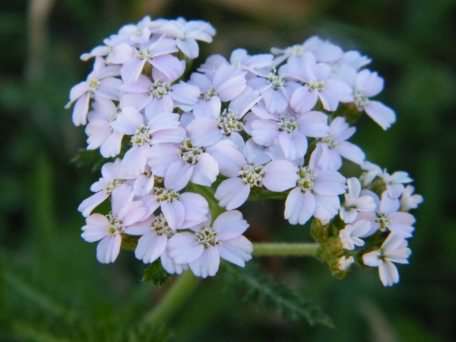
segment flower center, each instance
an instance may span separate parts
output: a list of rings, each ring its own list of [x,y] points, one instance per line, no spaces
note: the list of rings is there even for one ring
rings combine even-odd
[[[147,48],[142,48],[144,49],[140,49],[137,53],[137,57],[142,60],[148,60],[152,58],[152,56],[150,52]]]
[[[282,118],[279,120],[278,127],[279,131],[285,132],[290,134],[295,131],[298,127],[298,125],[297,121],[293,118]]]
[[[271,85],[274,90],[277,90],[283,87],[285,82],[283,78],[275,72],[271,72],[267,77]]]
[[[363,111],[366,105],[367,105],[368,99],[366,96],[357,91],[355,91],[354,94],[354,103],[357,108],[359,111]]]
[[[142,126],[137,129],[135,133],[131,138],[131,141],[132,145],[137,146],[142,146],[146,144],[150,144],[152,136],[152,135],[149,128],[145,126]]]
[[[152,223],[151,229],[158,235],[160,236],[164,235],[170,238],[174,235],[174,231],[170,228],[163,214],[159,214],[159,215],[155,217]]]
[[[328,147],[332,149],[336,148],[336,143],[333,137],[329,136],[322,138],[320,141],[325,144],[329,146]]]
[[[217,237],[217,233],[210,227],[206,227],[196,233],[196,237],[197,241],[201,244],[207,249],[207,248],[216,246],[218,244]]]
[[[157,187],[154,187],[153,192],[157,201],[161,203],[162,202],[172,202],[179,199],[179,194],[173,190],[169,190],[159,186],[155,186]]]
[[[100,81],[96,78],[90,78],[88,82],[88,86],[91,91],[96,91],[100,85]]]
[[[320,92],[324,90],[324,87],[325,85],[323,81],[312,81],[307,84],[310,90],[315,91],[316,91]]]
[[[297,184],[299,188],[300,188],[302,192],[309,191],[313,188],[314,184],[314,179],[313,175],[311,171],[308,167],[301,167],[298,172],[298,180]]]
[[[224,134],[228,136],[229,135],[234,132],[238,132],[243,130],[243,123],[236,118],[233,112],[225,112],[219,117],[218,122],[218,128],[223,131]]]
[[[262,166],[246,165],[239,171],[239,176],[245,184],[247,184],[251,187],[261,187],[262,185],[262,181],[265,173]]]
[[[123,180],[118,179],[114,179],[108,183],[105,188],[105,192],[108,194],[111,194],[117,186],[121,185],[123,182]]]
[[[193,146],[190,139],[185,139],[182,143],[179,149],[179,154],[182,159],[186,162],[192,165],[194,165],[198,163],[200,157],[204,152],[204,148],[200,147]]]
[[[376,223],[378,223],[380,227],[379,230],[382,231],[382,232],[387,230],[390,224],[390,222],[387,216],[383,214],[378,214],[376,219]]]
[[[157,99],[161,99],[162,98],[169,93],[170,89],[170,85],[160,80],[155,80],[150,89],[150,95],[153,97]]]
[[[205,101],[209,101],[212,97],[216,96],[217,94],[215,90],[216,89],[210,88],[204,93],[201,93],[200,98]]]
[[[119,234],[122,230],[123,228],[123,224],[121,220],[116,219],[111,213],[107,215],[107,218],[110,224],[110,225],[108,228],[108,234],[112,236]]]

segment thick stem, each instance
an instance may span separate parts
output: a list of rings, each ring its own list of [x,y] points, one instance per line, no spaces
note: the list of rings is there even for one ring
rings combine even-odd
[[[187,271],[180,276],[175,282],[165,295],[161,302],[151,311],[145,316],[143,321],[145,325],[158,326],[167,323],[181,308],[183,306],[197,286],[199,282],[197,278],[189,271]]]
[[[254,256],[316,256],[319,247],[319,243],[254,243],[254,250],[253,252]]]

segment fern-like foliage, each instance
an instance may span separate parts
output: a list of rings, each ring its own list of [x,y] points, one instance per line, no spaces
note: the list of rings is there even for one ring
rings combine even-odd
[[[228,289],[243,293],[245,301],[254,302],[266,309],[271,309],[279,313],[283,318],[291,320],[300,320],[308,322],[311,326],[319,324],[328,327],[334,327],[332,320],[319,306],[303,298],[302,295],[278,282],[256,269],[254,265],[250,265],[243,270],[225,263],[223,275],[226,279]]]

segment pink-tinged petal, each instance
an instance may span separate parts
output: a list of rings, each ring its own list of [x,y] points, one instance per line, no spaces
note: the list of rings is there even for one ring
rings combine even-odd
[[[187,185],[191,178],[194,171],[194,166],[191,165],[185,162],[180,158],[169,165],[166,171],[165,176],[164,183],[166,188],[171,189],[175,191],[179,191],[183,189]]]
[[[142,201],[133,201],[123,208],[121,212],[119,217],[124,225],[124,226],[128,226],[145,220],[150,214],[148,208],[144,206]]]
[[[140,94],[146,95],[150,90],[153,85],[151,80],[146,76],[144,75],[140,75],[138,79],[135,81],[129,83],[125,83],[121,86],[120,90],[123,92],[129,93]]]
[[[225,260],[241,267],[244,267],[246,262],[252,259],[253,245],[249,240],[243,236],[239,236],[239,237],[225,241],[222,241],[219,246],[219,250],[221,258]]]
[[[118,132],[124,134],[133,135],[139,127],[143,126],[144,122],[143,117],[137,109],[133,107],[124,107],[121,112],[115,121],[111,124],[113,129]]]
[[[161,208],[162,212],[165,217],[168,224],[172,229],[177,229],[181,228],[184,222],[185,216],[185,207],[180,201],[176,200],[171,202],[161,202]]]
[[[252,139],[259,145],[268,146],[272,145],[274,141],[278,134],[277,123],[271,120],[252,120],[250,128],[250,134],[252,135]]]
[[[139,110],[141,110],[148,105],[151,100],[152,102],[152,97],[148,95],[150,94],[144,93],[124,93],[120,98],[120,105],[118,105],[122,108],[127,107],[133,107]]]
[[[342,159],[340,155],[334,150],[329,148],[327,144],[322,143],[318,143],[316,149],[311,153],[310,164],[314,169],[329,170],[339,170],[342,165]]]
[[[122,164],[124,168],[128,171],[130,175],[137,175],[143,173],[145,169],[148,159],[150,152],[150,148],[146,145],[138,147],[134,146],[127,151],[122,160]]]
[[[178,114],[173,113],[169,112],[161,112],[159,113],[155,113],[147,117],[148,126],[151,132],[151,133],[155,133],[160,130],[167,129],[171,129],[179,127],[179,118]]]
[[[194,261],[190,263],[190,267],[193,273],[197,276],[202,278],[206,278],[209,276],[215,276],[219,268],[220,262],[220,255],[218,249],[215,247],[210,247],[205,249],[201,256]]]
[[[360,181],[356,177],[352,177],[347,179],[347,191],[349,195],[355,198],[358,198],[360,195],[362,190]]]
[[[399,274],[397,268],[392,262],[386,261],[382,262],[379,266],[379,276],[382,283],[385,287],[388,287],[393,285],[399,282]]]
[[[149,233],[142,236],[138,241],[137,246],[135,250],[135,257],[140,260],[141,260],[145,263],[151,263],[158,259],[165,251],[167,244],[168,240],[166,236],[162,235],[159,236],[154,233]]]
[[[170,274],[180,274],[189,267],[185,264],[179,264],[175,263],[173,259],[169,256],[167,251],[165,251],[160,258],[161,264],[165,271],[169,273]]]
[[[90,97],[90,93],[86,93],[77,99],[77,100],[74,106],[72,114],[72,121],[75,126],[85,125],[87,121],[87,116],[89,108]]]
[[[313,191],[319,195],[328,196],[339,195],[344,193],[346,188],[345,183],[345,179],[340,173],[332,171],[320,171],[317,177],[314,182]]]
[[[145,107],[145,112],[146,116],[148,119],[160,113],[169,113],[173,111],[174,105],[172,98],[170,95],[166,95],[159,99],[155,98],[151,98],[150,100]]]
[[[299,130],[305,135],[309,137],[323,137],[327,135],[329,128],[327,123],[328,119],[327,115],[321,112],[315,111],[311,111],[300,115],[298,120],[299,126]]]
[[[114,132],[113,133],[109,135],[105,142],[101,145],[100,150],[101,155],[106,158],[109,158],[117,156],[120,153],[121,149],[123,134]]]
[[[365,155],[363,151],[357,146],[351,143],[345,141],[340,143],[339,143],[336,149],[339,154],[346,159],[347,159],[359,165],[362,165],[365,159]]]
[[[185,39],[183,40],[178,40],[177,42],[177,46],[182,53],[191,59],[195,59],[199,54],[199,49],[198,45],[194,39]]]
[[[168,252],[170,256],[175,262],[179,264],[192,262],[199,258],[204,252],[204,247],[198,243],[193,233],[185,232],[183,233],[179,233],[173,236],[168,242]]]
[[[185,68],[185,63],[174,56],[170,55],[165,55],[152,59],[151,63],[153,67],[153,74],[154,78],[157,78],[167,82],[173,82],[183,75]]]
[[[110,135],[112,130],[110,126],[109,122],[101,119],[94,119],[89,121],[89,122],[85,129],[85,132],[87,136],[87,145],[88,143],[87,150],[93,150],[99,148],[105,141]]]
[[[215,96],[214,96],[207,100],[201,100],[193,106],[193,112],[196,118],[197,117],[212,117],[216,118],[220,116],[221,108],[221,101],[219,97]]]
[[[187,192],[180,196],[182,203],[185,209],[185,217],[184,221],[182,225],[183,228],[190,228],[207,221],[209,217],[209,207],[207,202],[205,198],[199,194]]]
[[[334,79],[330,79],[325,82],[325,88],[324,92],[327,94],[330,94],[340,102],[349,102],[353,101],[352,90],[352,89],[349,85],[342,81]]]
[[[217,162],[219,170],[221,174],[227,177],[233,177],[237,176],[239,172],[242,167],[246,162],[242,153],[233,142],[227,139],[223,139],[215,145],[207,149],[207,151]]]
[[[366,266],[373,267],[377,267],[379,266],[381,262],[380,257],[380,252],[376,250],[367,253],[362,256],[363,262]]]
[[[107,236],[100,241],[97,246],[97,260],[101,263],[113,263],[117,258],[120,252],[121,243],[122,237],[121,239],[120,233],[112,236]]]
[[[178,152],[178,145],[174,144],[161,144],[159,145],[155,145],[151,147],[150,151],[148,164],[150,165],[154,174],[161,177],[164,177],[167,169],[170,164],[175,161],[179,159]]]
[[[70,101],[72,102],[76,101],[76,100],[87,92],[89,91],[89,87],[86,81],[82,81],[71,88],[70,93]]]
[[[107,193],[103,191],[100,191],[92,195],[83,201],[81,203],[78,208],[78,211],[81,212],[84,217],[85,217],[89,216],[94,209],[103,202],[109,197]]]
[[[283,93],[279,90],[275,90],[271,88],[269,88],[263,92],[263,100],[267,109],[272,113],[280,113],[286,110],[286,109],[288,105],[288,100]]]
[[[121,76],[123,81],[127,83],[136,81],[139,77],[143,69],[146,62],[144,59],[142,59],[132,58],[124,64],[122,65],[121,70]]]
[[[376,72],[372,72],[366,69],[364,69],[358,73],[356,79],[355,88],[365,96],[370,97],[376,96],[383,90],[384,84],[383,80]]]
[[[329,196],[315,195],[316,204],[316,208],[314,216],[320,220],[325,223],[332,219],[332,218],[338,214],[340,207],[340,201],[338,196]]]
[[[123,208],[127,206],[131,200],[132,200],[133,196],[132,192],[129,186],[125,184],[124,184],[115,188],[111,196],[111,205],[112,213],[115,218],[120,218],[121,213]]]
[[[213,117],[198,117],[191,122],[187,127],[190,137],[194,145],[199,146],[209,146],[213,145],[219,141],[224,137],[218,127],[218,121]]]
[[[185,138],[186,134],[184,129],[180,127],[172,129],[165,129],[158,131],[152,135],[152,143],[155,144],[177,144],[182,142]]]
[[[191,179],[193,183],[205,186],[211,186],[216,179],[218,174],[219,174],[219,170],[217,162],[211,155],[207,153],[203,153],[199,158],[198,162],[195,166],[193,174]]]
[[[198,87],[193,85],[182,82],[174,85],[172,89],[171,95],[177,106],[178,106],[185,110],[189,110],[192,105],[196,104],[201,93]]]
[[[241,212],[236,210],[232,211],[228,211],[221,214],[216,218],[213,224],[213,229],[217,232],[217,236],[218,240],[223,241],[233,239],[238,237],[242,235],[250,225],[244,220]]]
[[[130,60],[134,55],[134,48],[132,48],[129,44],[125,43],[121,43],[116,45],[112,48],[112,49],[107,58],[107,62],[111,64],[123,64]]]
[[[246,88],[243,93],[242,93],[236,98],[231,101],[229,106],[229,110],[235,114],[236,118],[240,119],[250,110],[261,100],[261,94],[256,90],[250,88]]]
[[[95,93],[97,98],[104,98],[112,100],[118,100],[119,98],[120,88],[122,84],[122,83],[121,79],[109,77],[111,78],[107,78],[100,81],[100,85],[96,92]]]
[[[298,178],[297,171],[297,167],[292,163],[286,160],[274,160],[267,164],[264,168],[264,173],[263,184],[265,188],[271,191],[278,192],[282,192],[287,190],[295,186]]]
[[[285,159],[291,160],[295,160],[299,158],[298,154],[297,153],[297,147],[290,134],[284,132],[280,132],[277,137],[278,146],[279,146]],[[307,145],[304,145],[305,149],[307,149]],[[307,140],[305,139],[305,143],[307,143]]]
[[[243,92],[246,86],[245,73],[240,71],[234,67],[228,64],[221,64],[217,69],[214,75],[213,80],[214,87],[217,93],[220,97],[222,101],[230,101],[232,100]]]
[[[368,116],[372,119],[386,131],[396,120],[396,115],[394,111],[380,102],[376,101],[369,101],[364,109]]]
[[[307,87],[300,87],[294,91],[291,97],[290,102],[290,106],[297,112],[302,113],[307,112],[313,109],[316,104],[318,99],[318,95],[316,91],[311,90]]]
[[[151,232],[151,225],[153,220],[152,219],[148,219],[148,220],[131,225],[125,228],[124,231],[126,234],[136,236],[141,236],[147,234]]]
[[[93,214],[86,219],[86,225],[82,228],[83,232],[81,236],[85,241],[90,242],[95,242],[100,240],[105,237],[108,233],[108,229],[110,225],[109,221],[104,215],[98,214]]]
[[[219,205],[229,210],[235,209],[239,207],[244,204],[248,197],[250,193],[250,187],[246,184],[238,177],[233,177],[235,178],[230,178],[222,182],[218,187],[215,194],[216,199],[219,201]]]
[[[303,225],[311,218],[315,211],[316,203],[314,195],[309,192],[303,193],[300,189],[296,188],[291,191],[287,197],[285,204],[285,210],[284,215],[285,219],[287,219],[289,223],[294,225],[296,224]]]

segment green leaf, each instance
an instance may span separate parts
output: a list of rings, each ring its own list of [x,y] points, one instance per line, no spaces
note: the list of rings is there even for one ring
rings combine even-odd
[[[142,280],[145,281],[150,282],[155,286],[160,286],[169,278],[169,274],[163,269],[159,260],[157,260],[145,269]]]
[[[310,301],[303,298],[302,295],[265,275],[252,266],[242,269],[226,264],[225,264],[223,273],[230,288],[240,291],[245,290],[245,301],[254,301],[267,309],[271,309],[281,314],[285,319],[302,321],[306,321],[312,326],[318,324],[328,327],[334,327],[332,320],[320,307]]]

